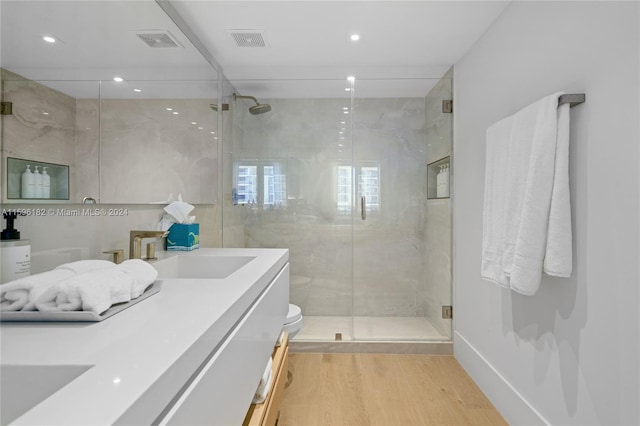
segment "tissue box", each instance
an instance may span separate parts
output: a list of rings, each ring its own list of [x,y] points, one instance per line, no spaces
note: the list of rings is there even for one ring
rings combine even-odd
[[[199,248],[199,224],[179,224],[175,223],[170,227],[168,236],[167,237],[167,251],[191,251]]]

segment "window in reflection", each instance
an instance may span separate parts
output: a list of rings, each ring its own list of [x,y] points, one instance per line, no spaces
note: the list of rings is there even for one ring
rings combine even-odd
[[[337,210],[339,214],[347,215],[352,213],[354,209],[353,190],[354,177],[357,178],[358,185],[357,189],[358,191],[356,199],[359,201],[362,196],[366,197],[366,209],[367,213],[374,213],[380,210],[380,166],[376,164],[374,165],[359,165],[355,167],[348,165],[338,165],[336,178],[337,186],[336,190],[337,198],[336,202]]]
[[[286,192],[286,177],[285,168],[283,164],[277,161],[271,161],[243,160],[235,163],[234,172],[234,181],[233,198],[234,204],[254,204],[264,206],[274,207],[273,208],[286,206],[287,195]]]

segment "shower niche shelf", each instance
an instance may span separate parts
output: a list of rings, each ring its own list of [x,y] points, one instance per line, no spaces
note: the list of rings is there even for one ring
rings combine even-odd
[[[69,166],[65,165],[7,157],[7,198],[9,201],[32,202],[45,202],[52,201],[69,200]],[[50,179],[50,195],[46,198],[23,198],[21,187],[22,184],[21,179],[22,174],[26,169],[27,164],[33,172],[37,165],[41,171],[45,166]]]
[[[450,156],[447,156],[431,163],[427,164],[427,199],[446,199],[450,198]]]

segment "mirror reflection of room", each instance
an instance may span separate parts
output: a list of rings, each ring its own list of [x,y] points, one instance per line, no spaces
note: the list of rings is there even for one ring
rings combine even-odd
[[[112,1],[108,2],[5,2],[2,11],[2,124],[3,202],[58,202],[79,203],[88,198],[103,203],[165,203],[176,199],[180,195],[194,203],[213,204],[217,197],[217,112],[209,106],[217,102],[217,72],[155,2]],[[50,180],[48,197],[42,190],[30,192],[28,183],[32,177],[36,182]],[[93,28],[82,25],[99,15],[105,27]]]

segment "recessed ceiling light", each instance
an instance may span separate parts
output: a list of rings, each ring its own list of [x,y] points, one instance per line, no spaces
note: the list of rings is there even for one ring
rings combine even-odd
[[[124,79],[121,77],[117,76],[113,78],[114,81],[119,82],[123,82]]]
[[[354,34],[350,35],[350,40],[353,41],[358,41],[360,39],[360,35],[358,34]]]
[[[199,130],[203,130],[203,127],[198,127]]]
[[[172,111],[173,109],[170,107],[166,107],[167,112],[168,111]]]
[[[135,93],[136,92],[139,93],[143,90],[139,89],[135,88],[137,89],[133,89]]]
[[[345,121],[341,121],[341,124],[345,124],[346,122]]]
[[[348,107],[343,107],[343,111],[344,109],[345,111],[349,109]]]
[[[194,121],[191,122],[192,125],[196,125],[198,123]]]
[[[43,39],[45,42],[50,43],[55,43],[56,41],[56,39],[54,37],[50,36],[44,36]]]
[[[355,76],[348,76],[347,79],[348,81],[353,83],[355,80]]]
[[[345,91],[349,92],[350,90],[351,92],[351,88],[345,88]]]
[[[175,111],[171,114],[177,115],[180,113],[176,111]]]

